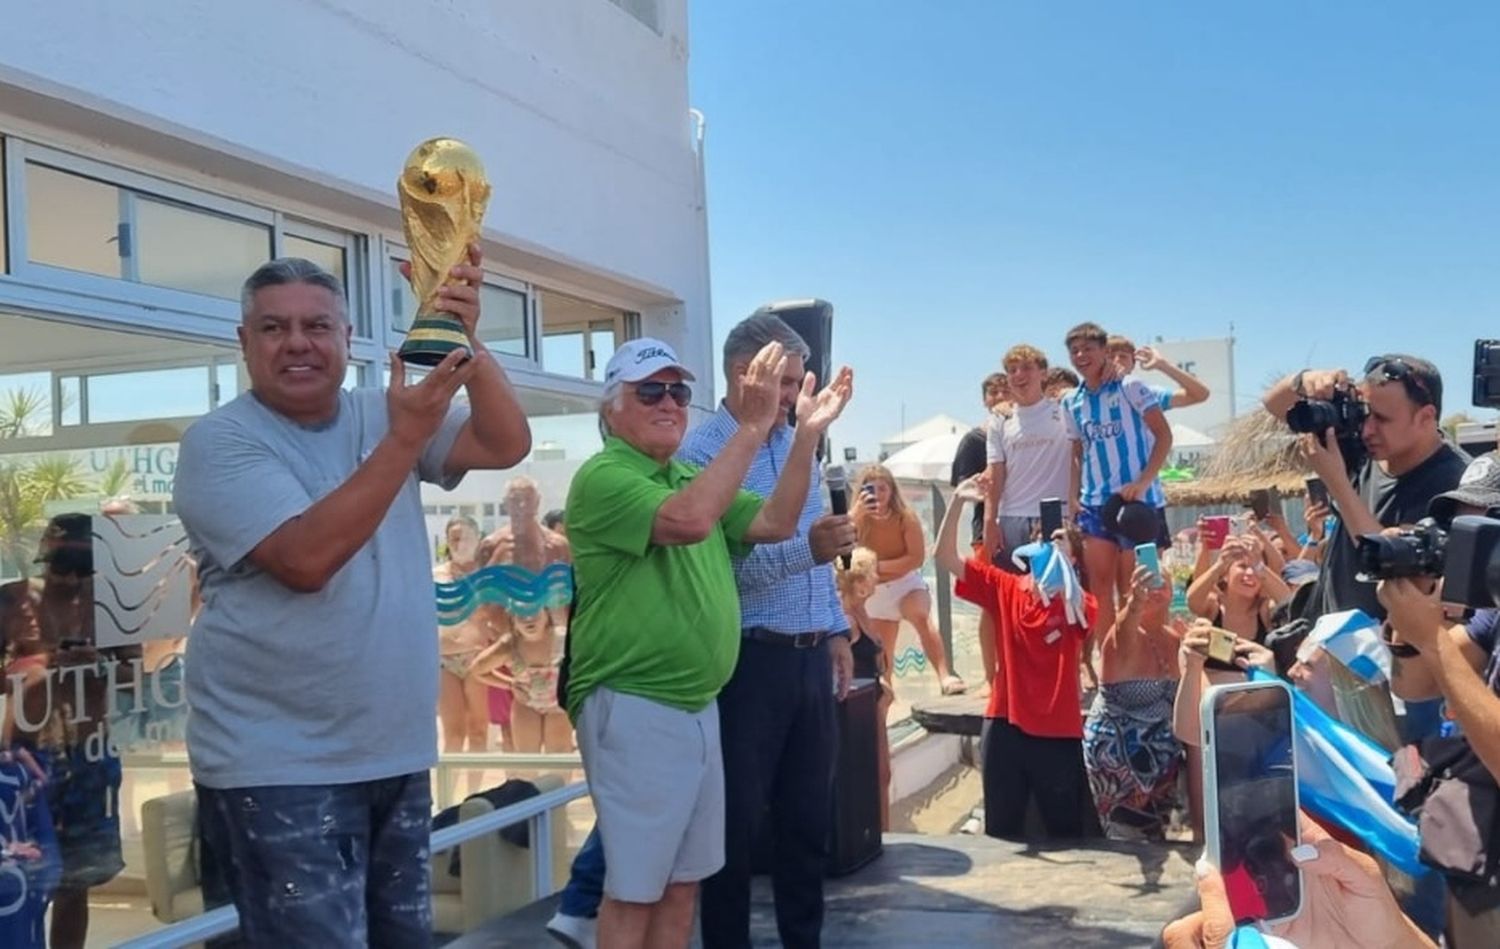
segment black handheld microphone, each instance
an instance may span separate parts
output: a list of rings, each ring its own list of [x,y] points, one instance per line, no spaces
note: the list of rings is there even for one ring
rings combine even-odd
[[[847,477],[844,468],[839,465],[830,465],[825,472],[825,479],[829,491],[831,510],[834,515],[847,515],[849,510]],[[847,570],[850,566],[851,558],[849,553],[840,554],[841,565]]]

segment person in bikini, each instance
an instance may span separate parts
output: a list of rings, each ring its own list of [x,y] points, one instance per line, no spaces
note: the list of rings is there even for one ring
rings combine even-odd
[[[557,695],[558,671],[563,658],[571,580],[563,580],[555,566],[572,562],[566,539],[545,527],[539,518],[541,492],[534,480],[520,475],[508,482],[504,501],[509,523],[485,539],[492,549],[488,564],[516,567],[522,571],[504,580],[508,600],[501,619],[496,620],[501,634],[474,662],[475,673],[492,686],[508,688],[513,696],[510,730],[514,750],[524,753],[560,753],[574,750],[572,730]]]
[[[497,640],[501,627],[497,625],[495,608],[476,603],[473,612],[454,624],[440,622],[438,633],[440,665],[439,714],[442,726],[442,748],[444,752],[484,751],[489,749],[489,724],[488,684],[479,676],[471,675],[471,667],[485,649]],[[440,584],[454,584],[478,570],[479,528],[472,518],[462,515],[450,519],[445,527],[447,558],[433,569],[433,579]]]

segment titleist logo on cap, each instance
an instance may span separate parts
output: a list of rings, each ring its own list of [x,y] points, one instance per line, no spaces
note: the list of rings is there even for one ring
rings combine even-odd
[[[671,352],[659,347],[647,347],[637,352],[634,362],[638,365],[651,358],[663,358],[675,361],[675,358]]]

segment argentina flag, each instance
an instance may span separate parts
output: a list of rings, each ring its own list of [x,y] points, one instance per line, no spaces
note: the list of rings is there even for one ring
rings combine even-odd
[[[1297,743],[1298,789],[1303,809],[1322,822],[1342,829],[1384,860],[1413,877],[1424,877],[1430,870],[1419,861],[1420,837],[1415,823],[1394,806],[1395,775],[1387,752],[1367,737],[1333,718],[1297,690],[1293,690],[1294,738]],[[1272,679],[1271,674],[1252,668],[1251,679]]]

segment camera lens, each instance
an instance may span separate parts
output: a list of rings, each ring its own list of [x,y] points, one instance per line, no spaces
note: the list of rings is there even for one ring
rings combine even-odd
[[[1286,420],[1292,431],[1296,433],[1315,433],[1320,434],[1330,428],[1338,428],[1340,419],[1340,414],[1331,402],[1307,399],[1297,402],[1288,413]]]
[[[1360,578],[1371,581],[1397,578],[1424,577],[1438,577],[1443,575],[1446,534],[1436,526],[1424,522],[1416,528],[1393,535],[1375,534],[1363,535],[1358,539],[1357,554]]]

